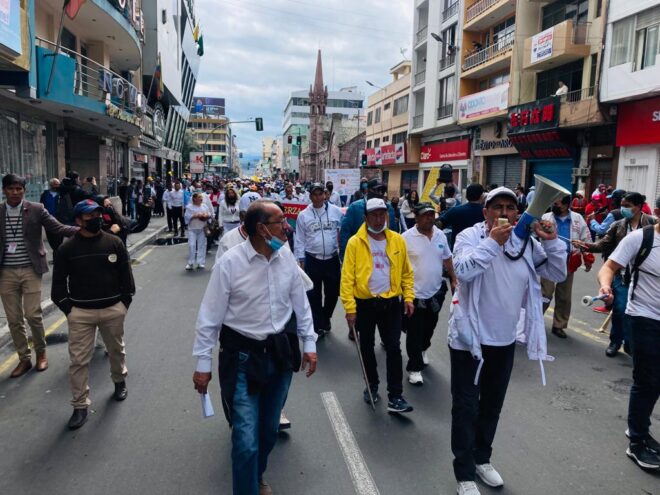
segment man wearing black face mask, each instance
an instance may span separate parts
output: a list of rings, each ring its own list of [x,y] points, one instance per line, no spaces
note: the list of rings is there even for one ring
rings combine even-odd
[[[76,224],[80,226],[80,231],[59,249],[55,261],[51,294],[51,298],[67,317],[69,337],[68,341],[70,358],[69,377],[73,397],[72,404],[74,411],[68,423],[69,429],[77,429],[86,422],[89,404],[88,368],[94,349],[95,334],[98,327],[108,352],[112,379],[115,384],[113,398],[120,402],[128,396],[125,379],[127,375],[123,338],[125,317],[135,291],[135,287],[128,253],[120,238],[101,230],[103,221],[101,214],[103,208],[90,199],[77,203],[73,211]]]

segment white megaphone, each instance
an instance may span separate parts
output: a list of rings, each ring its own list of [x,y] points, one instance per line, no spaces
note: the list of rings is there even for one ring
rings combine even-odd
[[[532,200],[514,228],[514,232],[519,238],[524,239],[530,235],[532,224],[540,219],[550,205],[555,201],[572,193],[560,185],[544,177],[534,174],[536,190]]]

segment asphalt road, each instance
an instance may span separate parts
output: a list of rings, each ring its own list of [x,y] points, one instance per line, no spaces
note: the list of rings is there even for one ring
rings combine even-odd
[[[202,420],[199,398],[192,386],[191,376],[195,365],[191,352],[196,313],[210,272],[184,272],[186,246],[145,247],[137,256],[140,261],[134,268],[138,292],[128,314],[126,330],[129,397],[124,403],[114,403],[107,359],[97,350],[92,362],[90,383],[93,414],[83,428],[72,433],[65,427],[71,412],[67,373],[66,325],[59,312],[47,318],[50,369],[13,380],[7,378],[13,365],[11,349],[0,350],[0,436],[4,454],[0,458],[0,494],[231,494],[230,431],[222,415],[216,377],[210,387],[217,416]],[[450,381],[446,340],[447,306],[443,307],[423,387],[404,386],[404,393],[416,410],[405,418],[386,414],[382,401],[374,413],[361,399],[363,384],[353,344],[346,338],[347,330],[339,304],[330,335],[319,343],[319,371],[311,379],[296,374],[285,410],[294,427],[282,436],[272,455],[266,477],[276,494],[420,494],[455,494],[450,447]],[[660,476],[643,472],[625,456],[627,400],[631,379],[631,359],[623,354],[613,360],[603,356],[608,337],[596,331],[605,318],[576,303],[567,341],[549,335],[549,348],[557,361],[546,365],[548,384],[543,388],[537,363],[528,361],[523,349],[518,349],[514,371],[495,442],[492,461],[505,479],[505,488],[495,491],[482,486],[482,493],[518,494],[660,494]],[[594,275],[580,272],[576,278],[574,300],[595,292]],[[377,353],[384,378],[384,352],[379,347]],[[654,431],[658,438],[660,415],[656,407]]]

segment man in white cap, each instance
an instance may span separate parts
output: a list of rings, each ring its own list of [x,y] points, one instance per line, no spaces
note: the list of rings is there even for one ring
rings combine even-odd
[[[546,339],[539,276],[557,283],[566,278],[566,246],[558,237],[551,223],[543,221],[533,226],[541,242],[529,236],[524,240],[512,234],[517,215],[517,197],[509,188],[499,187],[489,192],[486,198],[484,212],[485,221],[464,230],[457,236],[453,252],[454,268],[459,284],[452,302],[448,337],[451,365],[452,419],[451,446],[454,457],[453,464],[459,495],[476,495],[480,493],[474,481],[477,475],[486,484],[492,487],[502,486],[504,482],[490,462],[493,442],[513,365],[518,322],[524,309],[524,338],[529,358],[540,361],[553,359],[546,355]]]
[[[375,329],[377,325],[386,351],[388,401],[388,413],[406,413],[414,410],[402,396],[402,359],[400,345],[402,315],[412,316],[414,309],[413,271],[409,261],[405,242],[401,235],[387,228],[388,209],[383,199],[373,198],[366,201],[364,213],[365,222],[348,241],[342,268],[340,295],[346,312],[346,319],[349,327],[354,326],[359,334],[360,347],[372,397],[377,402],[379,381],[374,346]],[[366,402],[370,402],[369,392],[366,388],[362,396]]]

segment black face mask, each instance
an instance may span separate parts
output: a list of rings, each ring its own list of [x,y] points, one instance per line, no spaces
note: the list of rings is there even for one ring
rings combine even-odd
[[[102,226],[103,220],[101,217],[98,217],[85,221],[84,229],[93,234],[97,233],[101,230]]]
[[[552,206],[552,213],[557,216],[560,216],[562,212],[561,213],[561,208],[558,206]]]

